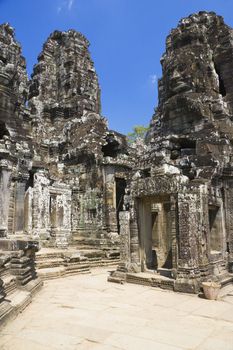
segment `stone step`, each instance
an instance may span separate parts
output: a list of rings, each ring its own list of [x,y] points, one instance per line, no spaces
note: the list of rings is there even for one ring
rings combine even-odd
[[[173,279],[163,276],[157,274],[141,273],[127,273],[126,276],[126,282],[129,283],[139,284],[154,287],[171,290],[174,290],[174,279]]]
[[[45,248],[40,251],[40,254],[36,254],[36,261],[37,275],[44,280],[57,278],[70,275],[72,274],[89,273],[91,268],[105,266],[116,266],[120,261],[120,255],[118,249],[109,249],[105,250],[95,249],[83,249],[82,251],[75,249],[59,250],[53,252],[50,248],[49,250]]]
[[[58,266],[60,267],[48,268],[43,268],[38,270],[37,273],[38,277],[42,279],[42,280],[58,278],[64,276],[65,272],[65,267],[63,266]]]
[[[73,269],[71,266],[67,267],[64,266],[60,267],[52,268],[48,268],[40,269],[38,272],[38,276],[43,280],[47,280],[54,279],[58,278],[72,275],[77,274],[90,273],[90,270],[88,265],[80,265],[78,266],[73,266]]]
[[[103,233],[103,231],[98,232],[100,231],[88,230],[90,231],[86,230],[85,231],[73,232],[72,233],[72,239],[75,238],[73,239],[80,238],[85,238],[89,239],[87,238],[94,239],[99,239],[103,238],[104,235],[106,235],[106,233]]]
[[[218,276],[219,280],[219,283],[220,281],[222,287],[223,287],[227,285],[232,283],[233,281],[233,274],[227,273],[225,273],[220,276]]]
[[[35,278],[37,279],[34,279],[27,283],[23,288],[25,290],[29,292],[30,292],[31,296],[33,296],[41,289],[43,285],[43,281],[39,278]]]
[[[115,258],[119,257],[119,250],[115,249],[100,250],[94,249],[93,250],[93,246],[91,249],[73,250],[65,250],[61,251],[63,252],[51,254],[53,253],[41,253],[40,255],[36,255],[36,264],[47,263],[51,261],[51,263],[55,262],[59,262],[62,263],[67,259],[75,255],[80,256],[80,259],[85,258],[91,259],[94,258]]]
[[[6,275],[1,278],[3,282],[4,292],[5,290],[6,295],[8,295],[12,293],[16,290],[17,286],[16,281],[16,277],[11,275]]]
[[[91,268],[92,267],[96,267],[111,266],[116,266],[120,263],[120,259],[113,259],[111,260],[101,260],[98,262],[89,262]]]
[[[157,273],[161,275],[162,276],[168,277],[170,278],[172,277],[171,273],[171,269],[163,268],[158,268],[157,271]]]
[[[3,326],[6,322],[7,321],[11,319],[11,316],[13,319],[13,308],[10,303],[9,301],[4,301],[0,303],[0,326]]]
[[[21,312],[31,303],[32,299],[30,292],[22,290],[16,290],[10,297],[10,304],[14,309],[17,314]]]
[[[45,252],[46,253],[38,252],[36,255],[36,261],[41,261],[51,259],[58,259],[62,258],[63,254],[65,251],[64,249],[61,253],[61,251],[57,252],[53,252],[49,253]]]
[[[92,247],[94,246],[95,248],[99,247],[103,248],[104,247],[111,247],[112,249],[113,244],[113,240],[112,240],[109,238],[91,238],[83,237],[77,236],[79,237],[72,237],[72,240],[71,245],[81,247],[81,246]],[[114,240],[114,244],[116,245],[118,244],[117,240]]]
[[[47,260],[43,259],[39,260],[36,259],[35,264],[36,264],[36,268],[38,269],[43,268],[55,267],[62,266],[64,262],[64,259],[62,258],[54,258],[50,259],[45,259]]]

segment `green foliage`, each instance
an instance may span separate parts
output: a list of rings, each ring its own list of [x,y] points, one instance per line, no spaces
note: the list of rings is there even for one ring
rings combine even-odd
[[[138,139],[144,139],[149,128],[148,126],[146,127],[142,125],[137,125],[133,127],[133,132],[129,132],[127,135],[127,139],[130,144],[131,144],[137,140]]]

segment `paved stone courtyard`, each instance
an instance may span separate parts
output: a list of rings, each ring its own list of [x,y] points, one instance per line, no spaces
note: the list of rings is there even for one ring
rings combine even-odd
[[[2,329],[0,336],[0,350],[7,350],[51,350],[55,349],[72,350],[115,350],[119,349],[130,350],[171,350],[186,349],[215,350],[233,350],[233,293],[229,291],[229,295],[220,301],[208,301],[193,295],[185,295],[148,287],[128,284],[124,285],[110,283],[106,282],[108,273],[106,269],[97,269],[90,275],[81,275],[63,278],[46,282],[42,290],[24,312]]]

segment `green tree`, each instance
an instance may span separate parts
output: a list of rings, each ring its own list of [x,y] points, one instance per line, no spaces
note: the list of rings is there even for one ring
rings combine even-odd
[[[127,135],[127,139],[130,144],[131,144],[137,140],[138,139],[144,139],[148,130],[150,129],[148,128],[150,127],[141,125],[137,125],[133,127],[133,132],[129,132]]]

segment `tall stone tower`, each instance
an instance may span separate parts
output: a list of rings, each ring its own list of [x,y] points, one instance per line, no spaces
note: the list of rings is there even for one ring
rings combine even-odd
[[[134,204],[129,217],[130,223],[134,222],[139,231],[138,240],[138,261],[129,251],[127,267],[136,262],[141,270],[156,270],[160,274],[168,276],[174,280],[174,289],[192,292],[198,291],[201,281],[210,278],[224,281],[233,264],[233,232],[232,227],[233,199],[233,164],[232,160],[233,152],[232,144],[233,138],[233,88],[232,84],[233,72],[233,30],[226,25],[221,17],[212,12],[199,12],[181,20],[177,28],[172,30],[166,41],[166,51],[161,60],[163,75],[159,82],[159,105],[152,119],[147,137],[148,151],[139,160],[139,169],[131,180],[131,200]],[[130,229],[131,242],[136,242],[134,229]]]

